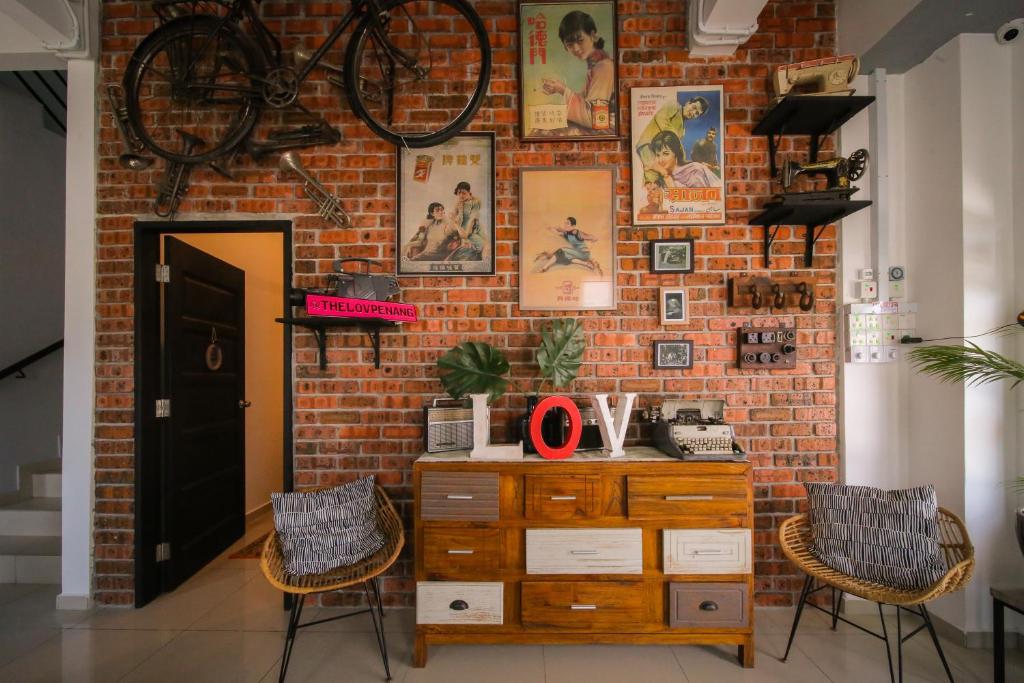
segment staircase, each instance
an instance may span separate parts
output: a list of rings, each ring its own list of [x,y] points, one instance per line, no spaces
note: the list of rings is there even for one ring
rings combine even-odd
[[[19,472],[20,489],[15,501],[0,505],[0,583],[60,584],[61,580],[61,478],[59,461],[20,466]]]

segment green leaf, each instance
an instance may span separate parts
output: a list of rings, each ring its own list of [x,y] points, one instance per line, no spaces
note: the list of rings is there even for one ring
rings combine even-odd
[[[1011,389],[1024,380],[1024,365],[998,353],[984,349],[971,342],[967,341],[965,346],[948,345],[928,346],[915,349],[908,354],[908,358],[918,372],[934,376],[944,382],[965,383],[969,385],[980,385],[1002,380],[1012,380]]]
[[[582,325],[577,319],[563,318],[552,321],[549,327],[541,331],[541,342],[537,352],[537,361],[542,377],[552,382],[555,387],[567,387],[576,377],[581,366],[585,343]]]
[[[470,394],[486,393],[491,403],[505,392],[510,382],[501,376],[509,372],[510,366],[503,353],[485,342],[464,342],[454,347],[438,359],[437,365],[443,371],[447,371],[439,377],[445,389],[453,398],[458,399]]]

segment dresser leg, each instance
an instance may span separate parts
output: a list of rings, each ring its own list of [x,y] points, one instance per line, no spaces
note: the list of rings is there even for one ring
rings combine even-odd
[[[754,668],[755,664],[755,651],[753,639],[752,635],[749,640],[744,644],[738,646],[738,657],[744,668]]]
[[[417,634],[415,637],[414,651],[413,666],[416,668],[421,668],[425,667],[427,660],[427,647],[425,635]]]

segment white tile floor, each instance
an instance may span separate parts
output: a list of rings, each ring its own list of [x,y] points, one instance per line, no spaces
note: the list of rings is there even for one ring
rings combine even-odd
[[[276,681],[287,618],[279,594],[262,578],[256,561],[224,559],[217,560],[172,594],[163,596],[142,610],[104,608],[86,612],[55,611],[56,586],[0,585],[0,681],[7,683],[66,681],[75,682],[181,682]],[[735,648],[687,646],[438,646],[431,648],[426,669],[410,668],[414,619],[412,610],[390,610],[386,620],[393,678],[396,683],[564,683],[641,682],[730,683],[735,681],[766,683],[866,683],[889,680],[883,643],[845,625],[831,633],[826,616],[811,609],[805,615],[788,663],[780,663],[793,613],[788,609],[759,609],[756,616],[757,668],[745,671],[735,661]],[[372,682],[385,680],[369,618],[365,616],[316,626],[300,631],[287,680],[292,683],[321,681]],[[946,681],[933,647],[923,632],[906,645],[905,680],[910,683]],[[970,650],[942,641],[958,683],[992,681],[991,650]],[[1007,681],[1024,681],[1024,654],[1011,651]],[[336,610],[306,608],[303,620],[329,617]]]

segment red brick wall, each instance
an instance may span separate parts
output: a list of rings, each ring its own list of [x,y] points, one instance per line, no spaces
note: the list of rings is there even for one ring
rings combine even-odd
[[[835,231],[830,227],[816,247],[813,275],[819,282],[814,312],[756,319],[761,324],[795,324],[799,329],[798,365],[792,372],[737,371],[734,328],[750,319],[726,309],[726,277],[764,270],[760,230],[746,225],[771,191],[765,141],[749,133],[769,102],[768,72],[773,65],[834,54],[835,37],[834,2],[772,1],[760,15],[760,31],[732,57],[719,60],[690,59],[685,45],[684,2],[619,1],[620,118],[628,129],[628,89],[633,86],[722,83],[726,92],[728,220],[722,227],[632,228],[630,221],[628,136],[620,142],[521,144],[517,139],[515,2],[490,0],[473,3],[484,18],[493,42],[495,64],[489,97],[470,129],[497,132],[497,276],[402,278],[403,300],[417,304],[425,321],[383,336],[382,369],[374,370],[364,337],[331,334],[327,371],[318,370],[314,338],[297,331],[294,338],[295,464],[297,486],[334,484],[375,472],[409,516],[411,464],[421,450],[421,406],[441,391],[434,360],[449,347],[465,339],[485,340],[507,351],[517,377],[529,377],[542,315],[517,310],[517,166],[617,164],[618,311],[580,314],[587,331],[587,353],[574,392],[639,391],[642,406],[667,397],[724,397],[729,419],[756,467],[756,571],[759,604],[790,604],[799,582],[774,540],[778,522],[799,508],[803,480],[833,480],[837,469],[835,403]],[[118,137],[101,88],[97,294],[95,592],[100,603],[130,604],[133,599],[133,374],[132,227],[135,219],[150,219],[155,171],[137,173],[117,167]],[[242,161],[237,182],[226,182],[205,169],[197,171],[179,218],[293,218],[295,285],[319,286],[333,258],[361,256],[393,264],[395,214],[394,151],[339,105],[339,98],[322,82],[307,102],[344,130],[344,143],[303,153],[304,163],[337,193],[357,219],[357,228],[341,230],[322,224],[291,182],[277,182],[273,161]],[[154,25],[146,1],[105,1],[101,65],[103,84],[119,79],[130,52]],[[658,323],[657,287],[685,283],[692,304],[684,335],[695,342],[695,368],[686,372],[651,369],[651,340],[680,337],[681,325],[665,331]],[[348,4],[266,1],[262,11],[288,48],[300,41],[311,45],[327,33],[331,18]],[[670,237],[696,238],[696,272],[687,276],[648,274],[647,240]],[[802,266],[803,230],[783,228],[773,249],[775,271]],[[411,605],[414,589],[407,557],[385,583],[389,603]],[[499,400],[494,419],[499,425],[523,411],[522,393]]]

